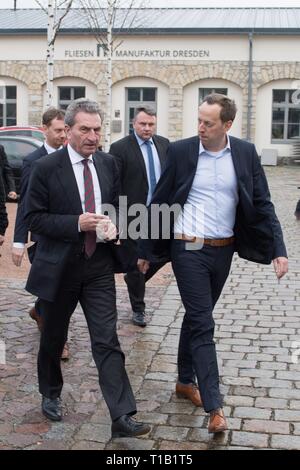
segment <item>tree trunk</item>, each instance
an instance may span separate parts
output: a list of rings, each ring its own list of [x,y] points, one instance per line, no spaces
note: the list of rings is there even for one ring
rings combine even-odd
[[[106,98],[105,122],[104,143],[104,150],[108,153],[111,142],[111,119],[112,97],[112,65],[113,45],[113,41],[112,32],[114,17],[114,8],[115,0],[108,0],[108,13],[107,36],[107,48],[106,52],[107,56],[106,71],[106,83],[107,87]]]
[[[53,0],[48,0],[48,17],[47,40],[47,74],[46,97],[46,107],[53,106],[53,93],[54,85],[53,87],[54,73],[54,39],[55,35],[54,24],[54,13]]]

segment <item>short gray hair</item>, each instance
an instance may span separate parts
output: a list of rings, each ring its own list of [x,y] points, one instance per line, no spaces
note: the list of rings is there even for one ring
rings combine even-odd
[[[139,113],[143,112],[148,115],[151,116],[155,116],[155,118],[157,114],[155,109],[149,106],[141,106],[137,108],[136,109],[134,115],[134,121],[135,121]]]
[[[83,112],[93,114],[98,114],[103,122],[104,115],[99,106],[97,102],[86,98],[80,98],[71,102],[69,106],[67,107],[65,117],[65,124],[71,127],[75,124],[75,118],[78,112]]]

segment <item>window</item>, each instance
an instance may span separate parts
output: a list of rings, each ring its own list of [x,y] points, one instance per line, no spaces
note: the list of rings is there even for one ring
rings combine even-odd
[[[127,98],[126,102],[127,106],[126,117],[126,127],[128,134],[133,133],[133,124],[132,124],[135,112],[138,107],[148,106],[156,110],[157,106],[156,102],[157,90],[156,88],[150,88],[127,88],[126,90]]]
[[[272,121],[272,141],[288,141],[296,137],[300,137],[300,105],[298,100],[294,99],[296,90],[273,90]]]
[[[212,93],[217,93],[225,95],[229,94],[228,93],[228,89],[226,88],[199,88],[199,104],[201,104],[201,103],[206,96]]]
[[[63,87],[58,87],[58,107],[61,109],[66,109],[68,106],[74,99],[83,98],[85,97],[85,87],[76,86],[74,87],[69,87],[61,86]]]
[[[16,103],[17,95],[17,86],[0,86],[0,126],[9,126],[16,125],[17,121],[16,119],[17,113],[17,107]]]

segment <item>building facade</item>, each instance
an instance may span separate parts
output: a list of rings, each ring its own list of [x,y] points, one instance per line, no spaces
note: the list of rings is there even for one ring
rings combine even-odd
[[[279,156],[286,157],[291,156],[293,139],[300,136],[300,9],[258,9],[155,9],[147,9],[140,13],[144,19],[150,14],[146,28],[130,28],[123,32],[113,56],[112,112],[111,119],[112,142],[131,132],[134,109],[145,103],[157,108],[158,126],[157,132],[174,140],[197,134],[197,110],[202,98],[212,91],[221,92],[235,99],[238,109],[238,114],[231,133],[254,142],[260,152],[265,148],[278,150]],[[0,17],[0,125],[39,125],[45,104],[46,74],[46,26],[40,26],[45,20],[41,11],[31,10],[31,15],[25,15],[26,10],[4,10],[5,15]],[[105,77],[106,59],[103,49],[88,28],[84,29],[73,14],[65,22],[55,43],[54,84],[54,105],[64,108],[74,98],[85,96],[96,100],[105,108],[107,90]]]

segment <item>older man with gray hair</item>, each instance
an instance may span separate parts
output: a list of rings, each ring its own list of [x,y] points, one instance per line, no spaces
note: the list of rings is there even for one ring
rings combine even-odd
[[[130,437],[144,434],[151,430],[149,426],[135,421],[131,416],[136,413],[136,404],[124,364],[124,355],[120,347],[116,330],[117,315],[113,257],[109,242],[116,238],[116,228],[111,219],[102,212],[103,205],[117,206],[119,184],[117,167],[114,160],[110,155],[97,151],[103,117],[97,103],[87,99],[79,99],[71,103],[66,111],[65,120],[68,143],[67,147],[39,160],[35,165],[27,193],[27,218],[30,230],[39,235],[39,241],[26,286],[27,290],[41,299],[44,323],[42,332],[38,360],[39,389],[42,396],[42,410],[45,416],[54,421],[60,421],[62,417],[60,397],[63,384],[60,362],[60,357],[67,334],[70,318],[79,300],[86,318],[91,339],[92,353],[98,370],[100,386],[112,419],[112,437]],[[98,240],[96,232],[100,225],[102,237]]]

